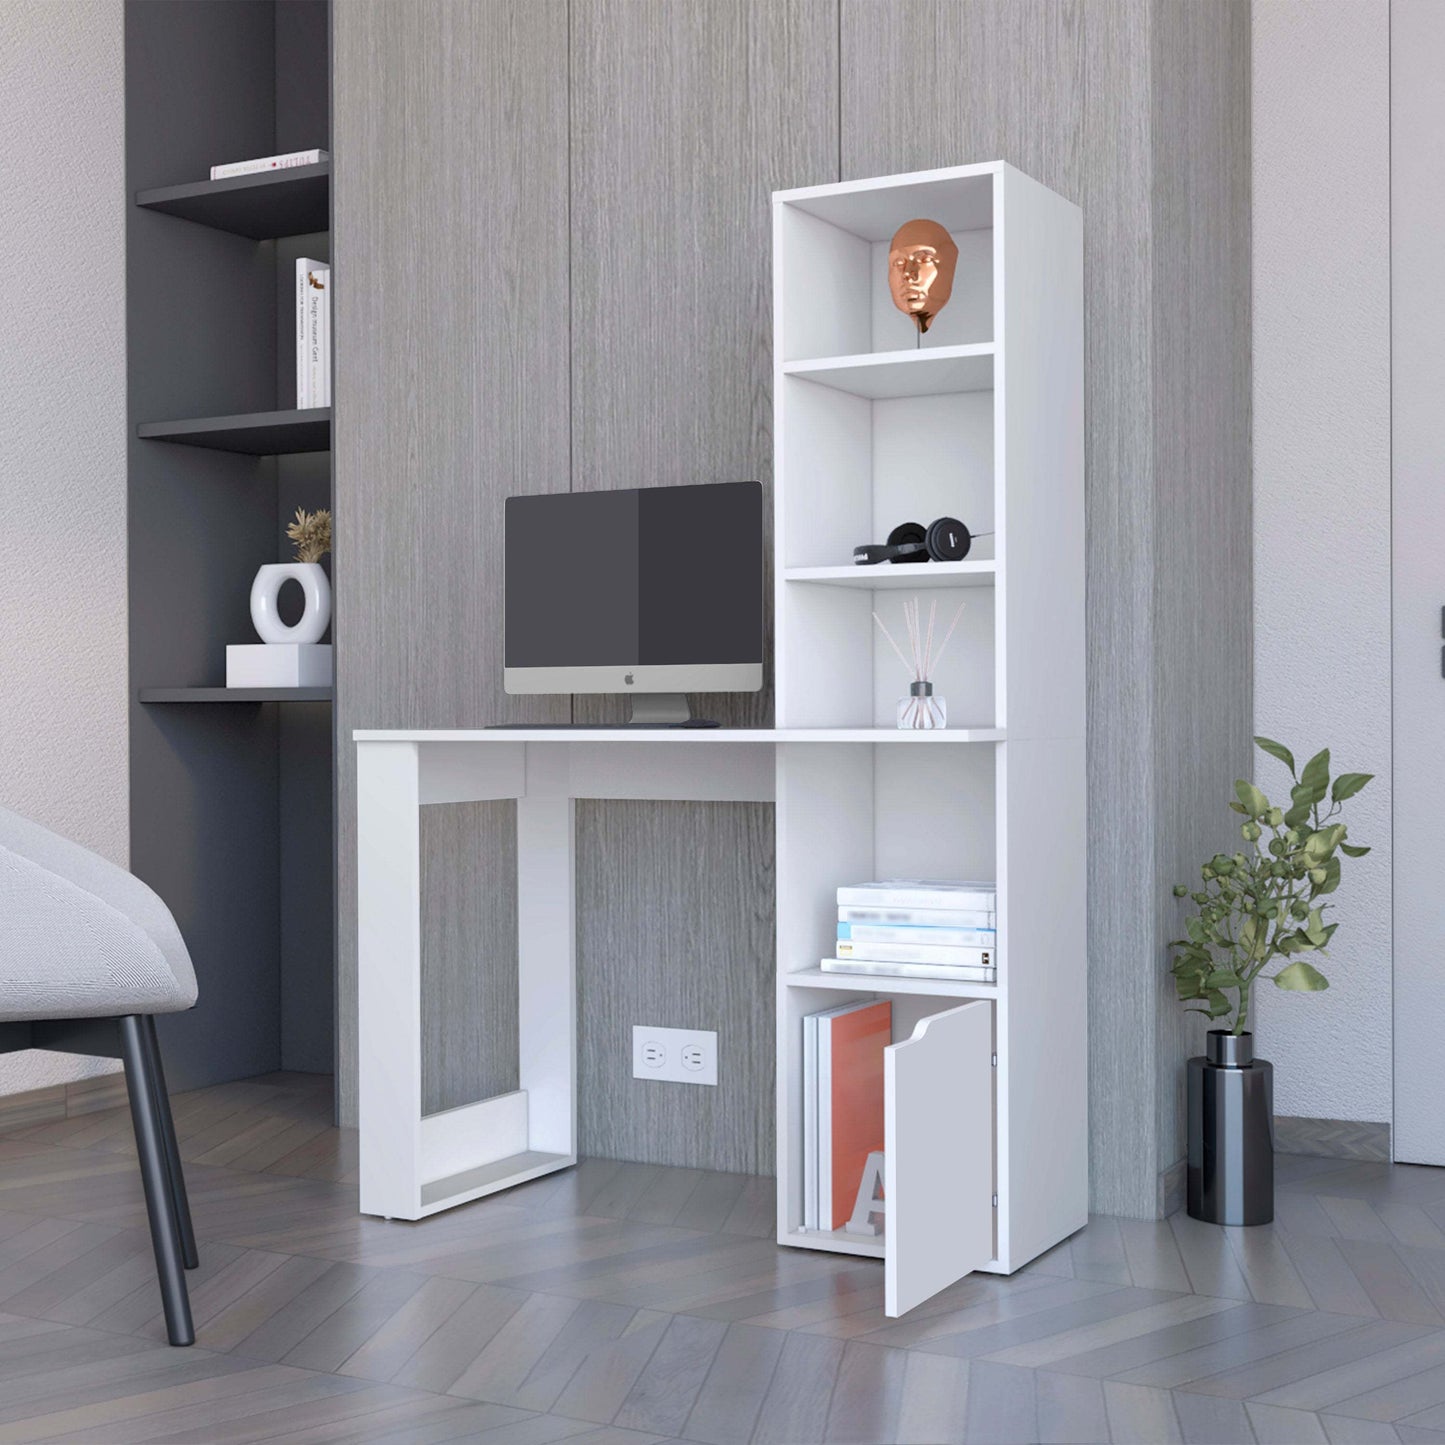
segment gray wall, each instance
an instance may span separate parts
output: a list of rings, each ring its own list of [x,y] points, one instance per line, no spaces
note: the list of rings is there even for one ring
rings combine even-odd
[[[343,1112],[354,1100],[354,794],[348,733],[356,726],[449,725],[568,715],[565,702],[516,704],[500,691],[498,503],[507,493],[769,475],[769,190],[994,157],[1010,160],[1084,206],[1088,303],[1092,1116],[1096,1205],[1125,1214],[1156,1212],[1160,1174],[1179,1157],[1179,1073],[1186,1046],[1163,966],[1174,921],[1167,890],[1186,861],[1228,839],[1222,792],[1247,764],[1250,700],[1248,357],[1248,7],[1215,0],[1180,7],[1137,0],[795,0],[548,0],[468,6],[352,2],[335,10],[336,256],[346,282],[338,315],[337,468],[341,786],[340,1007]],[[588,805],[580,810],[583,1150],[731,1168],[771,1168],[770,810]],[[453,907],[427,937],[431,1106],[458,1102],[515,1075],[514,1053],[484,1045],[470,1009],[510,1022],[506,816],[476,809],[465,876],[428,884]],[[727,1087],[668,1104],[629,1078],[620,1033],[647,1000],[653,1021],[718,1027]],[[700,983],[686,921],[731,922],[730,979]],[[666,905],[655,889],[678,857],[722,858],[726,872]],[[770,698],[706,700],[725,721],[766,721]],[[578,698],[575,717],[595,718],[604,704]]]
[[[10,0],[0,10],[0,134],[8,138],[0,172],[0,307],[6,337],[0,358],[0,805],[21,812],[122,864],[128,861],[124,218],[120,177],[123,166],[122,0]],[[37,1052],[0,1057],[0,1094],[111,1071],[112,1062]]]

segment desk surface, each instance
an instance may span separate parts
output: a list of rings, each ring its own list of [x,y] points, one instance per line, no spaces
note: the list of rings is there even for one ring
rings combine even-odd
[[[836,729],[558,728],[538,727],[534,729],[431,729],[355,730],[354,742],[475,743],[539,742],[559,743],[673,743],[682,744],[848,742],[869,743],[959,743],[1004,741],[1005,731],[992,728],[953,728],[926,732],[881,728]]]

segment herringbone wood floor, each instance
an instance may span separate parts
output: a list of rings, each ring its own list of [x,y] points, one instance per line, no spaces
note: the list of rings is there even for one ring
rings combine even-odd
[[[284,1074],[177,1097],[176,1112],[201,1244],[202,1266],[191,1278],[199,1345],[182,1351],[165,1346],[125,1109],[16,1130],[0,1139],[0,1440],[390,1442],[482,1441],[487,1445],[773,1442],[1304,1442],[1445,1441],[1445,1170],[1282,1157],[1277,1224],[1256,1230],[1217,1230],[1178,1216],[1163,1224],[1103,1219],[1011,1279],[969,1278],[900,1322],[884,1318],[879,1264],[773,1246],[771,1180],[599,1161],[416,1225],[365,1220],[355,1213],[354,1138],[329,1126],[329,1080]]]

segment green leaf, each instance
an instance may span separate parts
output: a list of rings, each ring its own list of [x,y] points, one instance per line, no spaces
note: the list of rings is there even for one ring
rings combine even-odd
[[[1301,785],[1320,798],[1324,798],[1329,782],[1329,770],[1330,754],[1328,749],[1321,749],[1305,766],[1300,776]]]
[[[1254,784],[1245,780],[1237,780],[1235,784],[1236,795],[1251,818],[1255,818],[1268,811],[1270,804],[1265,794]]]
[[[1230,801],[1228,804],[1229,808],[1240,814],[1247,816],[1248,812],[1247,808],[1242,803],[1235,801]]]
[[[1281,744],[1265,737],[1256,736],[1253,740],[1259,748],[1283,763],[1290,770],[1292,777],[1295,773],[1295,762],[1292,754],[1288,748]]]
[[[1341,876],[1341,868],[1340,859],[1336,856],[1331,856],[1323,867],[1324,877],[1322,881],[1316,884],[1313,890],[1313,896],[1323,896],[1333,892],[1338,888]],[[1311,876],[1313,881],[1313,872]]]
[[[1332,800],[1337,803],[1341,802],[1359,793],[1375,775],[1360,773],[1342,773],[1335,779],[1332,790]]]
[[[1204,997],[1204,991],[1200,983],[1200,975],[1176,975],[1175,982],[1177,999],[1182,1002]]]
[[[1229,988],[1237,989],[1243,986],[1243,980],[1229,969],[1213,971],[1204,978],[1204,985],[1207,989],[1214,990]]]
[[[1361,857],[1367,854],[1372,850],[1367,846],[1357,846],[1346,843],[1339,845],[1342,852],[1351,857]]]
[[[1210,992],[1207,996],[1210,1018],[1217,1018],[1231,1011],[1231,1005],[1225,994],[1216,990]]]
[[[1320,908],[1315,908],[1309,913],[1307,925],[1304,931],[1308,939],[1317,948],[1321,947],[1328,941],[1328,935],[1325,933]]]
[[[1319,971],[1303,960],[1296,960],[1272,978],[1276,986],[1287,991],[1315,992],[1324,990],[1329,987],[1328,981]]]
[[[1284,823],[1288,828],[1295,829],[1308,822],[1313,804],[1323,797],[1323,790],[1317,795],[1302,783],[1297,785],[1291,790],[1292,806],[1284,814]]]

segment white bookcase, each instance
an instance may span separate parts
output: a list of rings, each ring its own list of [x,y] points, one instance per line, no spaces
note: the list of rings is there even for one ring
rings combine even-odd
[[[778,1191],[779,1243],[885,1258],[888,1313],[900,1314],[974,1268],[1009,1274],[1087,1222],[1086,929],[1082,235],[1079,209],[1007,164],[991,163],[774,194]],[[892,999],[895,1031],[886,1076],[887,1225],[882,1239],[803,1229],[802,1015],[869,994]],[[992,986],[834,975],[818,966],[833,950],[838,885],[887,876],[998,879],[999,982]],[[894,731],[895,707],[909,680],[871,619],[876,610],[899,637],[903,602],[914,594],[950,618],[960,600],[968,604],[935,686],[947,700],[949,729],[923,736]],[[894,309],[887,289],[887,242],[912,217],[942,221],[960,246],[954,295],[920,343],[911,320]],[[856,567],[851,550],[908,520],[926,524],[948,514],[981,535],[964,562]]]

